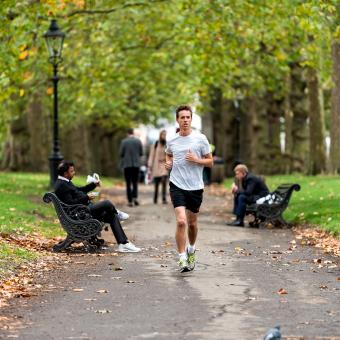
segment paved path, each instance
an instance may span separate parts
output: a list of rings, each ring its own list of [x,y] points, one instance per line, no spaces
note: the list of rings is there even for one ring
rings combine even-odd
[[[268,328],[280,323],[285,339],[340,339],[340,303],[339,259],[326,256],[316,249],[299,245],[290,230],[276,230],[227,227],[224,223],[230,202],[224,197],[211,195],[207,189],[199,221],[200,225],[198,248],[199,264],[194,272],[183,274],[177,273],[174,239],[174,215],[170,205],[152,205],[151,187],[143,187],[140,207],[124,208],[132,216],[124,225],[129,236],[139,246],[145,248],[141,254],[117,254],[111,245],[103,256],[75,254],[66,257],[72,260],[67,266],[46,277],[41,294],[35,298],[15,300],[2,314],[16,316],[16,324],[0,331],[0,338],[39,339],[207,339],[248,340],[261,339]],[[118,203],[122,203],[122,192],[116,191],[112,199]],[[277,294],[283,288],[288,294]],[[106,239],[111,239],[111,235],[105,234]]]

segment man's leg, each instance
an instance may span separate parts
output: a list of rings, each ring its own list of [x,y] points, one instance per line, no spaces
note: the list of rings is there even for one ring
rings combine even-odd
[[[126,190],[127,198],[130,205],[132,202],[132,196],[131,185],[132,181],[131,170],[133,168],[125,168],[124,170],[124,174],[126,185]]]
[[[239,194],[235,194],[234,197],[234,201],[233,199],[234,204],[233,209],[233,214],[236,215],[237,215],[236,210],[237,212],[237,208],[238,198]]]
[[[118,244],[124,244],[128,243],[128,239],[120,223],[117,215],[117,211],[113,204],[110,201],[106,200],[91,205],[89,206],[90,210],[92,216],[97,219],[110,224],[113,233],[115,237]]]
[[[238,221],[240,221],[243,225],[244,216],[245,218],[246,209],[247,199],[246,195],[242,194],[239,194],[237,198],[237,203],[235,211],[236,212],[237,220]]]
[[[190,211],[191,210],[186,210],[188,225],[188,232],[189,244],[192,246],[196,245],[195,244],[198,232],[197,221],[197,214]]]
[[[187,254],[185,249],[186,245],[186,231],[187,219],[184,206],[180,206],[175,208],[176,222],[176,233],[175,235],[178,252],[179,258],[179,262],[180,272],[186,272],[190,270],[188,264]]]
[[[196,241],[198,232],[197,217],[198,214],[193,212],[189,210],[186,211],[187,214],[188,226],[188,232],[189,244],[187,248],[187,253],[189,269],[192,270],[195,268],[196,261],[196,257],[195,252],[196,251],[195,246]]]
[[[139,168],[137,167],[133,167],[135,168],[131,168],[131,172],[132,190],[132,198],[136,206],[137,204],[138,206],[138,190],[139,172]]]
[[[180,254],[181,254],[185,253],[186,241],[186,233],[187,217],[185,211],[185,207],[181,206],[175,208],[176,222],[176,233],[175,235],[178,252]]]

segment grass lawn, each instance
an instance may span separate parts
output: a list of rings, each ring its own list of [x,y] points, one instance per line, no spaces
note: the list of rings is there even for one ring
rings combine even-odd
[[[301,185],[301,191],[293,193],[290,203],[284,215],[285,219],[290,222],[299,223],[305,223],[315,225],[327,230],[336,236],[340,236],[340,176],[313,176],[291,175],[282,175],[278,176],[265,176],[266,182],[271,192],[279,185],[285,183],[297,183]],[[229,189],[233,179],[227,179],[224,184]]]
[[[0,172],[0,277],[14,267],[39,256],[39,253],[35,253],[11,244],[11,245],[1,242],[1,238],[5,238],[10,235],[18,235],[30,234],[34,232],[48,238],[64,235],[64,233],[57,218],[52,204],[45,204],[42,199],[44,193],[48,190],[49,174],[18,173]],[[78,185],[84,185],[86,177],[77,176],[74,182]],[[113,179],[103,179],[103,186],[107,187],[112,186]]]

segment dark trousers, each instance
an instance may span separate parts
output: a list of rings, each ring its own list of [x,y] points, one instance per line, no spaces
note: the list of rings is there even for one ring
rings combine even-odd
[[[133,200],[138,198],[138,187],[139,171],[139,167],[126,167],[128,168],[124,168],[124,174],[126,185],[126,192],[128,201],[131,203]]]
[[[241,193],[234,196],[234,208],[233,212],[237,217],[237,219],[243,220],[245,216],[246,210],[246,206],[248,203],[252,203],[250,199],[244,194]]]
[[[158,197],[159,185],[161,182],[162,186],[162,198],[163,202],[166,202],[166,194],[167,180],[168,176],[162,176],[158,177],[154,177],[154,203],[157,203]]]
[[[100,202],[89,205],[90,212],[92,216],[100,221],[111,224],[110,225],[113,233],[115,237],[118,244],[124,244],[128,242],[127,237],[121,225],[117,215],[117,211],[113,204],[109,200],[105,200]]]

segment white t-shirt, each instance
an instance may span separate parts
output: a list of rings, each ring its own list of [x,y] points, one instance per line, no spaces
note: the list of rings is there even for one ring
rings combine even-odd
[[[176,136],[167,141],[166,153],[173,155],[173,165],[170,174],[170,182],[171,182],[178,187],[184,190],[199,190],[204,188],[203,175],[203,166],[186,160],[185,157],[189,150],[200,158],[212,152],[208,141],[205,135],[204,135],[199,132],[193,131],[187,136],[180,136],[177,132]]]

